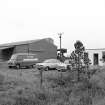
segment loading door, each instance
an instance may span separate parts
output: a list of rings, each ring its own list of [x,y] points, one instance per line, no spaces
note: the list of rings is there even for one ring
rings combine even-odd
[[[99,57],[98,53],[95,53],[93,56],[94,65],[98,65],[99,63]]]
[[[14,49],[14,47],[10,47],[12,48],[7,48],[2,50],[2,60],[6,61],[7,59],[8,61],[13,53]]]

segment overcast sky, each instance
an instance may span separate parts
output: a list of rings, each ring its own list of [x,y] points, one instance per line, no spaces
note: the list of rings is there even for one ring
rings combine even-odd
[[[76,40],[81,40],[86,48],[105,48],[105,0],[0,0],[0,44],[4,43],[20,41],[37,39],[50,37],[54,39],[56,45],[59,47],[59,37],[57,33],[61,32],[65,32],[62,36],[62,47],[66,48],[69,50],[73,50],[74,46],[72,45],[74,44]]]

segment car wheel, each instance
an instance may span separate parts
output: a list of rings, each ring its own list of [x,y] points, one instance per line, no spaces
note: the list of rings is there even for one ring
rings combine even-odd
[[[28,69],[32,66],[26,66],[25,65],[26,69]]]
[[[13,66],[9,66],[7,67],[11,69],[12,67]]]
[[[35,64],[31,66],[31,68],[35,68]]]
[[[16,64],[16,69],[20,69],[20,65],[18,64]]]
[[[31,66],[27,66],[27,68],[32,69],[33,67],[33,65],[29,65]]]
[[[68,64],[67,66],[67,70],[70,70],[71,68]]]
[[[61,68],[57,67],[56,69],[57,71],[61,71]]]
[[[31,68],[34,68],[34,65],[31,65]]]
[[[60,72],[62,70],[60,68],[56,68],[56,70]]]
[[[48,71],[49,69],[49,67],[45,67],[45,71]]]
[[[61,72],[66,72],[68,70],[66,69],[62,69]]]

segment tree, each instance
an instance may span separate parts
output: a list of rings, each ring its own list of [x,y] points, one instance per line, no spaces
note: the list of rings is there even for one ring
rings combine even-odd
[[[71,58],[73,68],[78,71],[78,82],[80,79],[80,73],[82,72],[86,72],[83,70],[88,70],[89,64],[90,61],[88,57],[88,53],[85,51],[85,47],[84,47],[82,42],[80,41],[76,41],[75,45],[74,43],[75,50],[71,53],[70,60]]]

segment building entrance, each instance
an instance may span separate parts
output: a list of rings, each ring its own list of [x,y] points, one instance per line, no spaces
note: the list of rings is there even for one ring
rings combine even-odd
[[[95,53],[93,57],[94,62],[93,60],[94,64],[95,65],[99,65],[99,57],[98,53]]]
[[[12,48],[3,49],[1,54],[2,56],[2,60],[4,61],[9,60],[11,56],[13,53],[14,47],[10,47]]]

